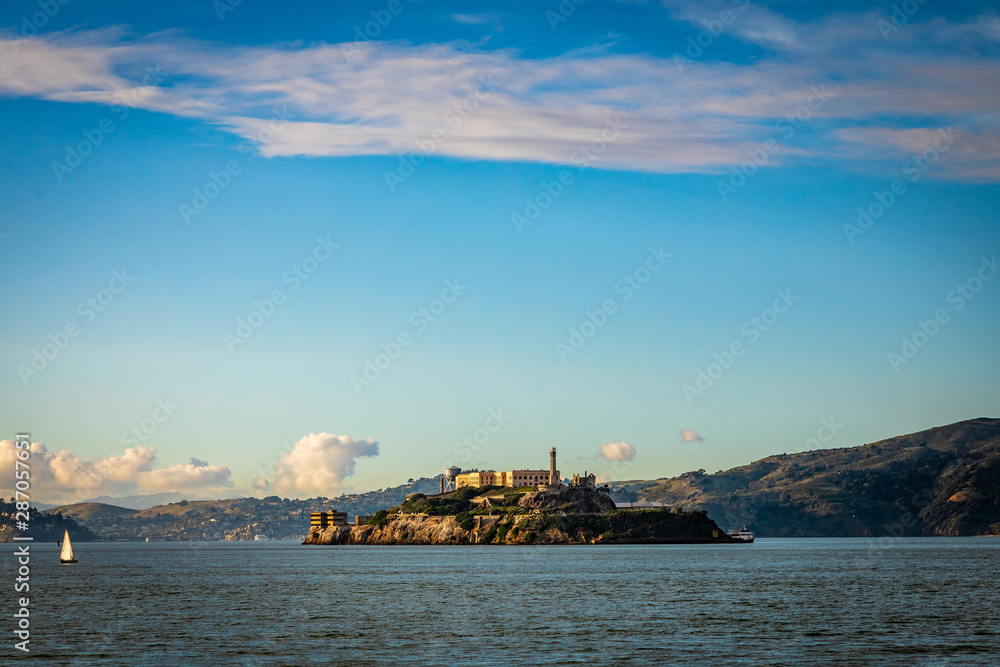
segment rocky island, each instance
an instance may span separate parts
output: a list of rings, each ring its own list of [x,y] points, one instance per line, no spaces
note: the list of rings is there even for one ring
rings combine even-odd
[[[740,543],[723,532],[704,511],[681,512],[665,508],[634,510],[618,509],[606,493],[590,488],[565,488],[537,491],[533,488],[488,487],[462,487],[455,491],[429,496],[421,493],[411,494],[401,505],[380,511],[361,525],[337,525],[311,530],[303,544],[312,545],[462,545],[485,544],[639,544]]]

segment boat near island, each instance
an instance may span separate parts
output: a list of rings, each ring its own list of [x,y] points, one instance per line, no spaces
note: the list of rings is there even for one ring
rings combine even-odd
[[[69,534],[67,529],[65,532],[60,554],[60,562],[63,564],[71,564],[79,562],[75,559]]]
[[[738,530],[729,530],[727,534],[731,537],[750,543],[754,542],[754,534],[745,526]]]

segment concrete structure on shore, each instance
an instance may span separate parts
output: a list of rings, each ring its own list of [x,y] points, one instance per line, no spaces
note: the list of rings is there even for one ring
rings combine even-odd
[[[342,512],[337,512],[332,510],[328,512],[311,512],[310,532],[317,530],[323,530],[331,526],[347,526],[347,514]]]
[[[645,502],[616,502],[616,509],[637,511],[644,510],[650,510],[671,509],[671,506],[661,501],[647,501]]]

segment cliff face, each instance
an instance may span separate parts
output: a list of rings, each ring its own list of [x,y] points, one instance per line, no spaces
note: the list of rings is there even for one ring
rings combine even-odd
[[[602,493],[592,492],[581,493],[579,489],[566,488],[555,492],[538,492],[525,494],[516,503],[522,507],[541,510],[557,510],[568,513],[601,513],[616,509],[616,505],[610,498]]]
[[[332,527],[320,532],[310,533],[303,544],[326,545],[409,545],[530,544],[653,543],[714,543],[733,542],[711,519],[701,512],[675,513],[666,511],[622,512],[584,514],[544,513],[536,511],[529,514],[512,514],[472,517],[470,529],[464,529],[455,516],[435,516],[423,514],[390,514],[382,525]]]
[[[410,515],[391,515],[382,526],[367,525],[361,526],[331,527],[321,532],[309,534],[304,544],[371,544],[375,545],[400,544],[466,544],[475,543],[477,530],[469,531],[463,530],[453,516],[432,516],[417,514]]]

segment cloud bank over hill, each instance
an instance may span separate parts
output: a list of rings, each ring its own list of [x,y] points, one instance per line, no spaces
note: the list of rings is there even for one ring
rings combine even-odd
[[[100,497],[104,499],[156,494],[177,493],[190,498],[228,498],[249,495],[280,495],[284,497],[330,496],[342,489],[342,481],[354,473],[357,458],[378,456],[379,446],[373,439],[356,440],[348,436],[321,433],[304,436],[278,460],[273,479],[260,478],[255,480],[249,492],[234,486],[229,465],[216,465],[194,458],[187,463],[158,467],[156,447],[127,448],[123,453],[87,461],[68,450],[52,452],[40,441],[30,445],[30,500],[48,504],[69,504]],[[1,440],[0,445],[0,469],[14,471],[17,453],[13,440]],[[6,498],[14,496],[13,472],[0,490],[0,495]]]
[[[156,447],[141,447],[127,449],[121,454],[85,461],[75,454],[67,450],[52,453],[42,442],[33,442],[30,447],[30,498],[34,501],[50,503],[71,503],[102,495],[118,497],[161,492],[177,492],[198,497],[228,497],[237,494],[233,486],[229,467],[225,465],[211,465],[193,458],[188,464],[175,464],[164,467],[156,467]],[[1,440],[0,445],[0,469],[14,471],[17,450],[13,440]],[[7,486],[14,480],[12,474],[0,492],[5,497],[11,497],[15,491]]]

